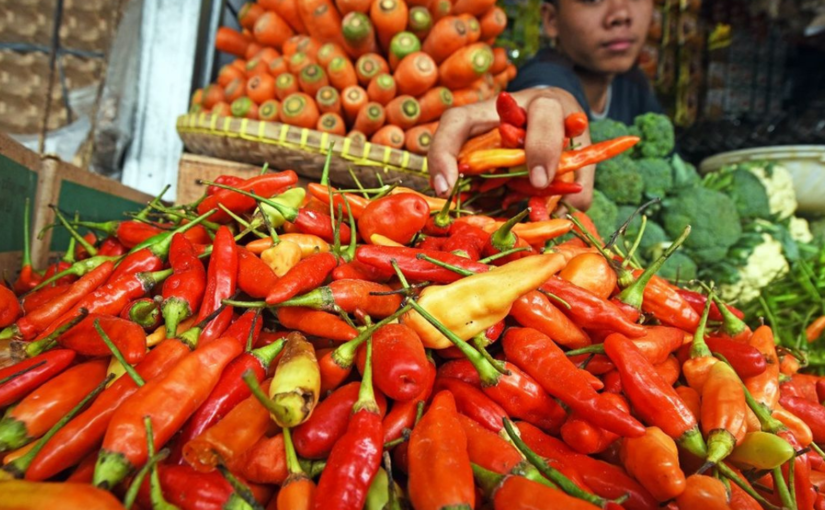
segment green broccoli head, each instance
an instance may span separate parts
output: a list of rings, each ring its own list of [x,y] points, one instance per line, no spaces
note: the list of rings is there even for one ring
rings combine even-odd
[[[717,172],[707,174],[703,181],[704,186],[727,194],[734,200],[740,217],[748,219],[761,218],[767,219],[771,217],[770,202],[767,191],[758,177],[745,168],[736,165],[723,168]]]
[[[589,126],[590,135],[592,143],[596,143],[622,136],[628,135],[628,128],[623,123],[610,119],[602,119],[591,122]]]
[[[636,146],[636,151],[643,157],[666,157],[674,150],[675,144],[674,128],[669,118],[665,115],[654,113],[648,113],[635,117],[634,125],[638,130],[642,139]]]
[[[602,162],[597,165],[595,180],[595,188],[599,190],[612,201],[618,204],[638,205],[642,201],[644,186],[644,181],[638,172],[634,161],[626,155],[622,154],[611,159]]]
[[[648,218],[646,223],[645,230],[636,253],[642,260],[649,261],[651,250],[655,247],[663,243],[667,243],[671,240],[660,225]],[[641,225],[641,220],[642,214],[637,214],[627,227],[624,238],[626,243],[630,245],[634,242],[639,232]],[[635,210],[634,206],[618,206],[616,229],[620,228]]]
[[[671,281],[686,282],[684,281],[695,279],[697,275],[697,265],[687,254],[681,251],[675,251],[665,262],[660,269],[657,274],[666,279]]]
[[[673,189],[679,189],[697,186],[702,180],[695,167],[691,164],[685,161],[676,153],[671,160],[671,165],[673,173]]]
[[[672,238],[679,236],[686,226],[690,225],[692,230],[684,245],[691,253],[695,261],[702,263],[714,262],[722,260],[731,246],[735,244],[742,234],[740,219],[734,201],[723,193],[702,187],[695,187],[682,190],[674,196],[666,199],[663,205],[662,219],[665,232]]]
[[[673,186],[673,175],[672,170],[667,160],[660,158],[643,158],[636,161],[637,169],[644,183],[644,195],[648,198],[664,198]]]
[[[587,213],[595,225],[599,233],[603,238],[611,235],[615,230],[615,226],[617,215],[617,206],[602,193],[596,189],[593,193],[593,199]]]

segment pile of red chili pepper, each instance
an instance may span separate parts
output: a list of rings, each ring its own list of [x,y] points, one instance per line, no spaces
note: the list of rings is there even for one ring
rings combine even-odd
[[[527,211],[508,219],[464,212],[458,192],[451,200],[435,199],[395,185],[371,189],[333,189],[325,179],[301,189],[294,171],[282,171],[244,179],[224,175],[214,181],[198,203],[169,208],[156,199],[133,218],[99,225],[57,216],[74,239],[64,259],[40,275],[24,256],[24,268],[11,287],[0,286],[0,334],[17,362],[0,370],[0,454],[0,508],[323,509],[588,509],[825,509],[825,462],[817,444],[825,441],[825,381],[803,373],[793,353],[776,349],[770,328],[749,329],[736,309],[721,302],[708,286],[702,293],[675,287],[654,273],[689,233],[689,229],[649,268],[636,267],[633,255],[599,239],[585,214],[524,221]],[[101,234],[80,235],[80,226]]]

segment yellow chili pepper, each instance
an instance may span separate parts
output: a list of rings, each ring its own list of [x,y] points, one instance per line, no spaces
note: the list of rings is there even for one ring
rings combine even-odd
[[[302,250],[302,256],[304,258],[316,253],[328,252],[332,249],[329,244],[321,238],[315,235],[310,234],[292,233],[286,233],[279,236],[280,241],[288,241],[299,245]],[[272,241],[269,237],[252,241],[246,245],[246,249],[255,254],[261,254],[266,250],[273,247]]]
[[[273,404],[272,417],[280,427],[295,427],[308,419],[313,411],[320,397],[321,376],[313,345],[301,334],[293,331],[287,338],[282,355],[269,388],[269,395]]]
[[[299,245],[290,241],[281,241],[276,245],[267,249],[261,253],[261,258],[273,271],[279,278],[283,276],[302,259],[302,250]]]

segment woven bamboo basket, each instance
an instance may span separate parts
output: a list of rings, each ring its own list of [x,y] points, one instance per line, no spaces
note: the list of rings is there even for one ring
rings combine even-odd
[[[355,186],[354,174],[364,187],[376,187],[382,183],[398,183],[420,191],[428,186],[427,159],[409,152],[371,143],[361,143],[336,135],[280,123],[259,121],[199,113],[180,116],[177,120],[177,130],[188,151],[196,154],[254,164],[267,164],[278,169],[292,169],[301,175],[315,180],[320,179],[328,150],[331,144],[333,155],[330,168],[330,179],[335,185]]]

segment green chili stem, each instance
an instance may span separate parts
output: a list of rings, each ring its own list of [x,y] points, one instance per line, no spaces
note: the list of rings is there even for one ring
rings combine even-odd
[[[128,510],[133,506],[136,498],[146,476],[149,473],[153,466],[160,462],[169,456],[170,450],[165,448],[150,458],[144,466],[138,471],[128,489],[124,498],[124,507]]]
[[[122,353],[105,332],[100,325],[99,319],[95,319],[94,326],[100,337],[110,350],[114,356],[122,366],[126,372],[134,381],[137,386],[141,387],[145,384],[144,380],[131,365],[127,363]]]
[[[415,257],[420,260],[424,260],[433,264],[440,267],[447,269],[456,273],[462,276],[470,276],[477,273],[472,271],[452,265],[448,263],[435,259],[424,254],[419,254]]]

